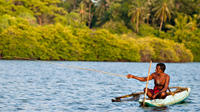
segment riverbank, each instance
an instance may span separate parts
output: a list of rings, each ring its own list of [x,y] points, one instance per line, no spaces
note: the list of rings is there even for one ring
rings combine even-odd
[[[185,47],[184,44],[177,43],[172,40],[156,38],[152,36],[148,36],[143,38],[135,38],[127,36],[123,36],[112,34],[108,31],[104,29],[95,30],[85,29],[76,28],[76,29],[69,27],[65,27],[59,24],[55,25],[50,25],[42,26],[34,27],[36,26],[29,27],[23,26],[8,28],[4,32],[0,34],[0,54],[2,59],[19,59],[15,57],[23,57],[20,59],[27,59],[50,60],[57,60],[80,61],[118,61],[139,62],[143,62],[150,61],[150,59],[155,62],[193,62],[193,55],[190,50]]]

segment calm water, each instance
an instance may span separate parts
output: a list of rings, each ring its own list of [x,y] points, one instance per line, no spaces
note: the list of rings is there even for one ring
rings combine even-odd
[[[200,111],[200,81],[199,83],[200,75],[200,63],[166,63],[167,68],[166,71],[171,77],[170,86],[177,86],[190,87],[192,91],[189,98],[184,103],[170,106],[163,108],[150,108],[152,107],[144,108],[140,107],[138,102],[134,101],[130,102],[111,102],[111,99],[118,96],[129,94],[133,92],[138,92],[142,91],[146,83],[135,80],[98,73],[91,71],[67,68],[67,67],[57,65],[58,63],[64,65],[70,65],[100,70],[108,72],[116,73],[125,75],[129,73],[139,76],[147,76],[149,63],[136,63],[102,62],[76,62],[58,61],[50,63],[46,61],[14,61],[0,60],[0,111],[5,112],[13,112],[17,111],[26,112],[73,112],[77,111],[78,112],[84,111],[91,112],[131,112],[138,111],[136,112],[151,111],[172,111],[170,112],[179,111]],[[152,64],[151,72],[155,71],[156,62]],[[150,82],[149,88],[153,87],[153,81]]]

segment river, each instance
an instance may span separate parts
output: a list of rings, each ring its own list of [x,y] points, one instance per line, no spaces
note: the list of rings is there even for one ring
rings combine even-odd
[[[133,79],[128,79],[111,75],[81,69],[71,68],[68,66],[73,66],[92,69],[125,75],[129,73],[139,76],[147,76],[149,63],[123,62],[100,62],[54,61],[33,61],[11,60],[0,60],[0,111],[5,112],[76,112],[127,112],[160,111],[172,112],[187,111],[200,111],[200,81],[199,83],[200,75],[200,63],[165,63],[167,67],[165,72],[170,75],[170,86],[191,87],[191,93],[188,99],[183,103],[165,107],[166,108],[141,107],[137,101],[121,102],[111,102],[112,98],[119,96],[142,91],[146,84],[145,82],[141,82]],[[157,63],[153,63],[151,69],[151,73],[155,71],[155,67]],[[153,88],[153,81],[149,81],[149,88]]]

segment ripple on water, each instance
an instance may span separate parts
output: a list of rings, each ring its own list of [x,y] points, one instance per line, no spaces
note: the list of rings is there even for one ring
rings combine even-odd
[[[189,87],[192,89],[190,97],[184,102],[185,103],[169,106],[166,108],[151,108],[153,107],[144,108],[140,107],[138,102],[111,102],[111,98],[119,96],[129,94],[133,92],[137,92],[142,91],[145,86],[145,83],[137,81],[133,79],[127,79],[89,71],[75,69],[71,69],[61,66],[59,66],[42,61],[12,61],[0,60],[0,110],[4,112],[27,111],[46,112],[55,111],[65,111],[70,112],[74,111],[93,112],[95,111],[100,112],[123,112],[121,111],[127,112],[138,111],[136,112],[151,111],[200,111],[200,104],[199,99],[200,93],[197,91],[200,91],[200,84],[198,80],[200,77],[199,71],[200,63],[166,63],[167,67],[166,72],[171,76],[170,86],[180,86]],[[52,62],[61,64],[68,65],[80,66],[99,70],[121,74],[125,75],[129,73],[134,74],[138,76],[146,76],[148,69],[149,63],[125,63],[103,62],[69,62],[65,61],[61,62]],[[153,63],[151,71],[153,72],[155,69],[156,63]],[[154,82],[150,81],[149,86],[151,88],[153,87],[153,83]]]

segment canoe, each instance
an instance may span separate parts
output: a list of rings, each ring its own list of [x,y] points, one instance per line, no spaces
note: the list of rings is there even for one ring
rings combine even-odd
[[[191,90],[190,88],[176,87],[170,87],[172,88],[176,88],[176,90],[172,92],[167,92],[168,96],[164,99],[152,99],[154,100],[146,99],[145,102],[145,106],[161,107],[170,105],[177,104],[182,102],[187,98],[188,98],[189,95]],[[142,104],[144,99],[142,98],[140,98],[139,100],[139,104],[140,103]]]

